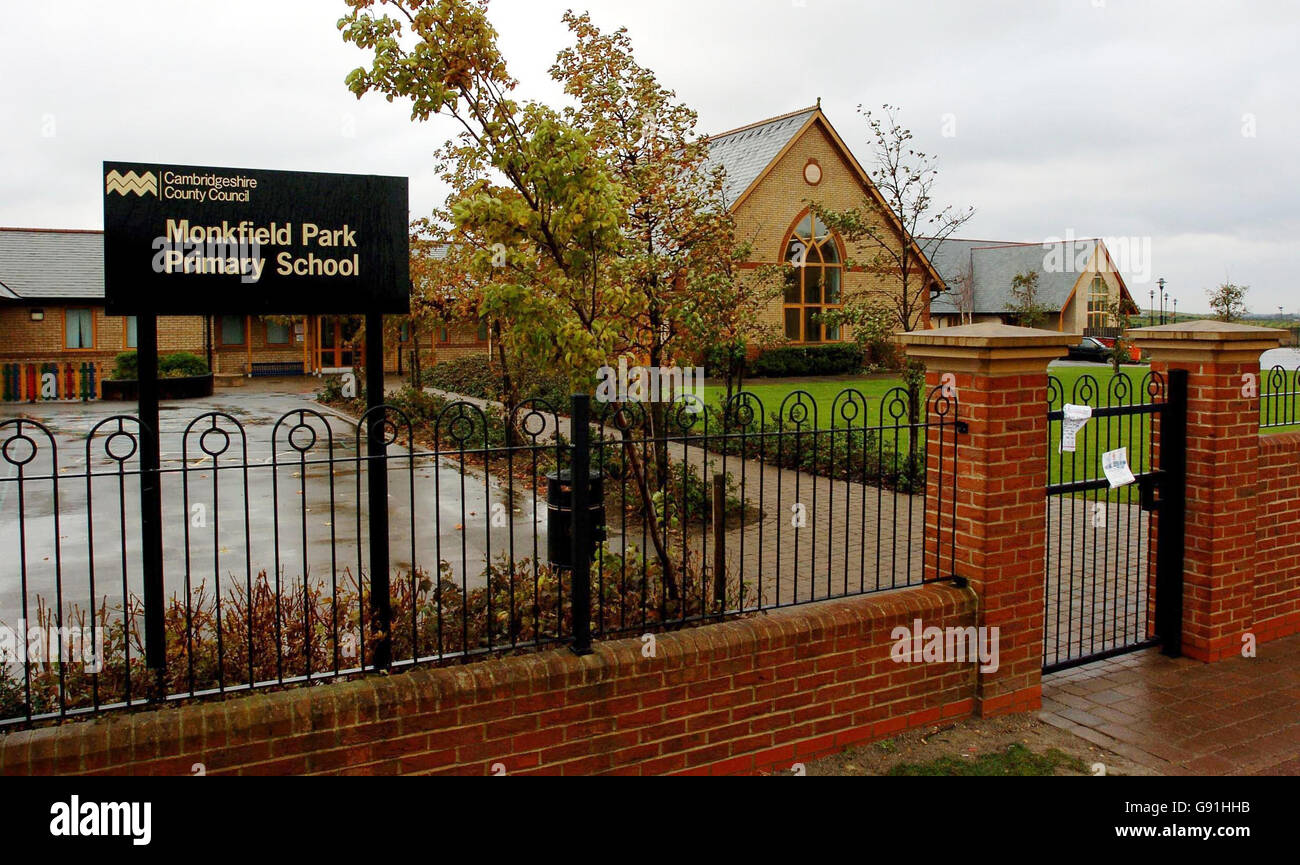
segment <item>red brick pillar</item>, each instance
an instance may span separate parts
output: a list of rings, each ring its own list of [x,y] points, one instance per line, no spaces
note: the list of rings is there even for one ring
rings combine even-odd
[[[1171,368],[1188,371],[1188,409],[1182,648],[1184,656],[1211,662],[1241,653],[1241,636],[1253,626],[1254,557],[1260,453],[1260,353],[1278,346],[1284,335],[1274,329],[1213,321],[1197,321],[1128,331],[1139,346],[1151,354],[1153,372],[1166,375]]]
[[[933,437],[928,438],[930,470],[927,474],[927,544],[937,542],[942,574],[966,578],[980,597],[979,626],[999,629],[999,663],[997,671],[977,672],[976,711],[983,716],[1038,709],[1041,699],[1046,533],[1047,446],[1047,365],[1079,336],[993,323],[908,333],[901,337],[909,356],[925,362],[930,389],[949,384],[955,393],[958,419],[968,424],[968,432],[958,435],[956,456],[946,455],[940,472]],[[950,503],[940,512],[934,505],[941,484],[949,487],[956,479],[955,522]],[[943,549],[951,537],[956,548],[952,568]],[[930,401],[930,420],[935,423],[935,400]]]

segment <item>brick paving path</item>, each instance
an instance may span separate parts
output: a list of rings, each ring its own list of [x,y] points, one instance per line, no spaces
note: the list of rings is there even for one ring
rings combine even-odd
[[[1300,775],[1300,634],[1259,645],[1256,659],[1236,658],[1209,665],[1186,659],[1170,659],[1151,649],[1045,676],[1041,718],[1164,775]]]
[[[728,580],[733,589],[742,576],[749,585],[746,607],[754,604],[753,592],[760,590],[765,608],[921,583],[925,538],[924,497],[828,478],[749,459],[705,451],[701,448],[671,441],[667,450],[675,466],[689,462],[707,483],[714,472],[731,473],[737,496],[742,494],[751,509],[742,525],[735,525],[726,532]],[[615,551],[621,550],[622,538],[642,551],[653,549],[642,526],[611,513],[606,535]],[[686,542],[692,557],[712,569],[713,541],[707,520],[695,519],[686,528]],[[431,393],[485,407],[488,402],[426,387]],[[672,531],[670,541],[679,562],[683,531]],[[569,417],[555,419],[560,433],[571,438]],[[802,504],[803,527],[795,528],[793,505]],[[550,418],[537,433],[541,441],[551,440]],[[606,479],[607,492],[617,492],[622,481]],[[636,579],[636,573],[606,575],[606,579]],[[821,431],[819,448],[826,451],[829,432]],[[797,447],[795,435],[789,435],[785,448]],[[945,513],[951,509],[951,491],[946,490]],[[606,453],[611,460],[619,451],[613,446]],[[634,483],[628,479],[628,495],[634,495]],[[809,434],[801,439],[804,448],[810,447]],[[951,537],[945,539],[945,561]],[[593,466],[600,461],[593,453]]]
[[[1153,548],[1150,529],[1153,517],[1136,505],[1109,504],[1104,528],[1092,526],[1093,502],[1083,497],[1051,496],[1048,505],[1048,555],[1045,591],[1045,663],[1061,662],[1144,641],[1148,634],[1148,594],[1150,553]]]

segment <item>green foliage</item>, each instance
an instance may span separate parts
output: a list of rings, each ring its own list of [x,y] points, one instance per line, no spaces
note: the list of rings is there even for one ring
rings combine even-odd
[[[1049,310],[1039,301],[1039,274],[1037,270],[1026,273],[1018,273],[1013,277],[1010,292],[1012,300],[1007,304],[1007,311],[1011,313],[1016,320],[1016,324],[1022,327],[1037,328],[1046,322]]]
[[[860,346],[850,343],[837,343],[823,346],[784,346],[763,352],[751,363],[751,373],[756,376],[782,377],[848,374],[859,372],[863,365],[863,354]]]
[[[1248,309],[1245,303],[1245,296],[1249,290],[1249,286],[1237,285],[1230,282],[1225,282],[1214,289],[1206,290],[1210,305],[1216,319],[1226,322],[1232,322],[1240,319],[1248,313]]]
[[[136,351],[126,351],[118,354],[115,359],[115,365],[112,376],[113,380],[122,380],[135,381],[138,376],[138,363]]]
[[[705,349],[702,356],[702,361],[707,375],[711,377],[720,377],[726,380],[734,380],[743,373],[748,353],[748,341],[741,336],[731,340],[717,340]]]
[[[889,303],[876,296],[858,297],[841,308],[829,310],[821,316],[825,323],[851,328],[853,338],[861,353],[863,365],[877,370],[894,371],[901,369],[905,356],[894,335],[899,325],[896,311]]]
[[[670,461],[666,474],[666,483],[650,494],[656,514],[661,523],[670,529],[679,530],[683,524],[699,527],[712,524],[712,491],[713,461],[710,460],[706,478],[697,464]],[[607,521],[616,524],[620,508],[627,513],[630,524],[638,519],[641,503],[640,496],[625,466],[623,449],[615,439],[605,441],[603,454],[597,459],[606,475],[605,485]],[[735,477],[731,472],[726,472],[724,484],[724,518],[729,525],[754,516],[754,509],[741,499]]]
[[[922,273],[925,260],[933,261],[941,244],[974,215],[974,208],[939,207],[933,187],[938,175],[936,158],[917,149],[912,132],[901,124],[896,106],[884,105],[878,115],[863,107],[858,107],[869,130],[866,146],[870,157],[868,168],[878,196],[866,195],[858,205],[838,213],[814,202],[812,208],[817,217],[842,236],[849,248],[848,267],[866,266],[888,273],[892,284],[884,298],[865,291],[848,292],[843,301],[848,321],[870,314],[871,307],[884,306],[889,310],[892,330],[912,331],[921,327],[930,304],[938,289]]]
[[[915,451],[910,453],[911,439],[906,410],[898,420],[899,427],[885,426],[883,430],[863,425],[860,418],[853,427],[840,422],[835,428],[813,432],[811,415],[803,425],[779,417],[774,410],[765,423],[758,417],[745,427],[734,416],[728,423],[721,409],[710,405],[707,428],[711,433],[704,439],[705,422],[702,416],[686,434],[710,451],[760,460],[766,465],[794,469],[812,474],[910,493],[921,493],[925,487],[925,451],[923,439],[918,439]]]
[[[159,356],[158,363],[158,374],[160,378],[194,377],[207,375],[209,371],[207,364],[201,357],[188,352],[178,352]],[[120,352],[115,359],[115,365],[112,376],[113,380],[128,380],[133,381],[138,379],[138,356],[136,351]]]
[[[320,389],[315,393],[315,399],[320,403],[341,406],[350,404],[358,408],[358,414],[365,411],[366,402],[364,376],[357,377],[356,384],[356,396],[351,398],[345,396],[343,392],[343,375],[329,375],[323,377]]]
[[[501,368],[495,359],[485,354],[474,354],[437,364],[425,373],[424,380],[427,385],[464,396],[497,401],[503,400]],[[568,376],[547,371],[536,364],[521,361],[514,371],[514,387],[521,401],[528,399],[542,399],[560,414],[568,413],[570,390]]]
[[[207,364],[201,357],[187,352],[177,352],[172,354],[162,355],[159,359],[159,369],[161,377],[192,377],[208,375],[209,370]]]
[[[335,582],[296,579],[284,574],[277,582],[263,570],[248,585],[237,579],[224,580],[219,593],[200,583],[188,597],[172,595],[164,611],[167,665],[165,692],[171,695],[265,682],[312,673],[354,674],[372,662],[377,633],[369,616],[368,582],[344,570]],[[529,647],[566,638],[572,631],[570,574],[524,558],[511,566],[504,556],[479,575],[477,588],[465,592],[444,560],[435,575],[421,570],[393,572],[390,579],[393,655],[398,660],[435,655],[453,661],[491,650]],[[92,676],[83,664],[32,663],[30,704],[21,666],[12,663],[0,668],[0,720],[84,707],[146,697],[152,689],[151,677],[144,665],[143,602],[134,595],[126,605],[101,604],[92,615],[73,607],[65,612],[63,626],[88,629],[92,619],[103,636],[102,671]],[[731,580],[725,604],[715,603],[695,558],[688,554],[681,592],[675,599],[664,592],[659,566],[632,547],[622,556],[600,548],[592,571],[591,628],[597,636],[634,628],[640,632],[702,616],[718,617],[751,601],[752,588]],[[51,630],[58,624],[54,611],[38,597],[35,624]]]
[[[1086,773],[1086,766],[1080,759],[1068,755],[1055,748],[1048,749],[1044,754],[1038,754],[1019,744],[1013,743],[1001,752],[987,753],[966,759],[946,755],[926,763],[896,765],[887,773],[892,776],[1054,776],[1059,768],[1082,774]]]
[[[438,363],[423,373],[424,384],[450,392],[482,399],[499,399],[502,381],[499,367],[487,353],[477,353]]]

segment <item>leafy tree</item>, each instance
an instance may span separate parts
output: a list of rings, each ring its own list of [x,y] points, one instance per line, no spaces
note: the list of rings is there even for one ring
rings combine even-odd
[[[620,243],[623,191],[583,133],[546,105],[509,98],[517,83],[508,74],[482,0],[346,0],[351,12],[339,21],[344,40],[372,53],[369,66],[355,69],[347,78],[348,88],[359,97],[373,91],[389,99],[410,98],[412,120],[425,121],[437,113],[455,119],[462,131],[438,151],[444,178],[453,189],[446,209],[437,215],[451,219],[453,246],[466,251],[463,263],[482,288],[484,311],[512,318],[511,338],[546,356],[570,374],[575,386],[584,385],[616,342],[618,316],[628,301],[619,283],[604,278]],[[507,251],[503,261],[493,255],[498,243]],[[375,6],[395,14],[375,15]]]
[[[1141,311],[1134,301],[1125,297],[1121,297],[1108,305],[1108,313],[1110,318],[1120,329],[1120,333],[1116,338],[1110,354],[1111,363],[1115,374],[1119,375],[1121,363],[1130,357],[1130,342],[1123,333],[1132,326],[1132,320],[1134,316],[1140,315]]]
[[[750,346],[766,346],[780,339],[779,327],[765,320],[765,314],[780,294],[779,281],[783,268],[777,265],[746,269],[740,266],[750,258],[752,246],[747,241],[733,248],[732,254],[723,267],[700,276],[696,281],[696,289],[705,300],[699,307],[699,313],[691,324],[690,340],[711,363],[710,374],[722,376],[725,387],[725,400],[729,400],[743,389],[743,378],[747,365]]]
[[[1216,319],[1226,322],[1237,321],[1246,315],[1249,311],[1245,303],[1245,296],[1250,286],[1240,285],[1229,282],[1225,282],[1214,289],[1210,289],[1206,291],[1212,309]]]
[[[507,353],[566,372],[574,388],[590,390],[597,369],[624,350],[666,357],[679,333],[698,333],[709,306],[688,289],[712,284],[733,257],[728,212],[713,192],[721,183],[700,171],[707,151],[693,135],[694,115],[634,62],[624,33],[603,36],[585,16],[565,16],[579,43],[559,59],[555,72],[578,104],[565,113],[509,97],[516,86],[499,51],[485,0],[346,0],[351,12],[338,22],[344,39],[371,53],[370,63],[347,76],[348,87],[359,97],[369,92],[411,100],[413,121],[443,115],[457,121],[461,132],[437,152],[442,177],[452,189],[445,207],[434,214],[429,226],[451,244],[444,263],[425,262],[431,273],[460,273],[458,284],[429,301],[447,315],[477,300],[478,312],[488,317],[508,376]],[[637,449],[630,445],[628,422],[620,409],[613,422],[624,430],[625,455],[651,520],[650,532],[672,594],[676,584]]]
[[[721,170],[707,170],[708,142],[696,133],[697,114],[659,83],[654,73],[637,62],[625,28],[603,34],[586,15],[569,12],[562,17],[576,39],[574,46],[561,52],[550,72],[576,104],[565,113],[566,120],[582,131],[625,192],[620,248],[612,276],[627,290],[626,325],[620,332],[620,350],[655,367],[685,364],[703,348],[693,342],[716,307],[716,298],[701,290],[701,283],[716,285],[715,277],[731,268],[735,247],[731,215],[723,200]],[[666,405],[657,394],[647,407],[651,437],[660,442],[653,452],[660,487],[667,483]]]
[[[1007,311],[1011,313],[1019,327],[1038,328],[1047,321],[1049,310],[1039,301],[1039,272],[1034,270],[1027,273],[1018,273],[1013,277],[1010,292],[1012,300],[1007,304]]]
[[[896,106],[884,105],[879,116],[860,106],[859,110],[868,125],[872,166],[868,171],[877,193],[865,196],[861,204],[840,213],[814,204],[813,209],[826,224],[839,232],[850,246],[850,264],[886,273],[897,281],[897,292],[893,287],[873,298],[865,292],[845,297],[844,323],[852,325],[863,309],[884,301],[893,310],[898,330],[910,332],[924,325],[931,300],[944,289],[928,275],[926,264],[952,234],[974,215],[974,208],[939,207],[933,199],[933,187],[939,173],[935,158],[913,148],[913,133],[899,123]],[[865,248],[866,260],[854,261],[853,248]]]
[[[955,284],[951,288],[954,304],[959,314],[959,322],[964,325],[972,323],[975,306],[975,298],[973,266],[968,259],[961,267],[955,278]]]
[[[883,291],[848,292],[842,308],[822,315],[824,322],[868,328],[882,305],[891,309],[896,330],[908,332],[921,328],[928,319],[929,305],[945,288],[930,276],[928,265],[945,241],[974,215],[974,207],[959,210],[950,205],[940,208],[933,199],[933,187],[938,175],[935,157],[913,148],[913,133],[899,122],[897,107],[885,104],[879,116],[859,105],[859,112],[867,122],[873,166],[868,171],[875,188],[858,206],[837,213],[814,203],[811,208],[830,227],[840,233],[850,248],[847,265],[885,274],[894,282]],[[909,422],[919,422],[924,367],[910,360],[905,375],[910,397]],[[857,261],[852,250],[865,248],[866,261]]]
[[[894,312],[888,300],[879,294],[871,294],[856,307],[855,324],[852,331],[853,338],[860,348],[867,363],[891,369],[897,368],[900,351],[894,336],[897,327]]]

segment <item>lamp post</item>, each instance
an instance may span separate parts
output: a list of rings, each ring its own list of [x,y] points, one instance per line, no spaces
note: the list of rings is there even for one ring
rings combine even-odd
[[[1150,298],[1149,307],[1150,325],[1154,326],[1155,322],[1155,310],[1154,306],[1155,298],[1155,290],[1154,288],[1149,291]]]
[[[1168,294],[1165,288],[1167,282],[1163,277],[1156,281],[1160,295],[1160,324],[1164,325],[1166,322],[1165,312]]]
[[[1177,316],[1176,311],[1177,305],[1177,301],[1176,296],[1173,300],[1173,323],[1177,323]]]

